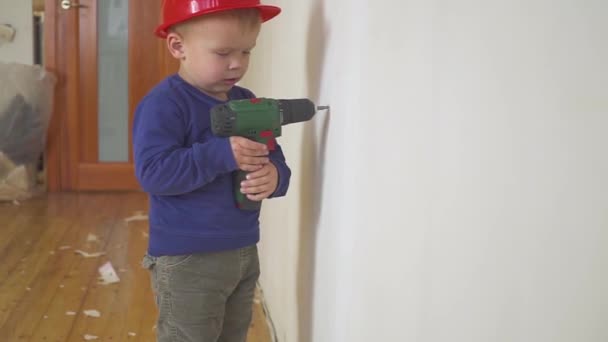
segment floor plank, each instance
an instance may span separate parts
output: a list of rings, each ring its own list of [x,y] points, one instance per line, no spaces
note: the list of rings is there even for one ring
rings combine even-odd
[[[147,221],[126,223],[123,219],[139,211],[144,211],[148,204],[144,193],[128,193],[72,193],[50,194],[23,202],[19,205],[0,203],[0,298],[0,341],[83,341],[85,334],[98,336],[98,341],[155,341],[155,322],[157,310],[154,304],[148,273],[140,265],[147,246]],[[271,339],[261,305],[256,303],[248,342],[267,342]],[[121,279],[119,283],[104,285],[98,283],[98,268],[109,260]],[[76,253],[77,249],[88,253],[105,252],[101,257],[86,258]],[[89,317],[84,314],[84,310],[98,310],[101,317]]]

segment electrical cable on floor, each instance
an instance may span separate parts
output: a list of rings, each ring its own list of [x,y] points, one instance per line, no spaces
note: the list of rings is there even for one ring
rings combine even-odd
[[[278,337],[276,331],[276,329],[273,322],[268,308],[265,299],[261,285],[258,280],[257,285],[260,295],[260,299],[262,306],[263,311],[266,321],[267,325],[270,330],[271,340],[271,342],[278,342]]]

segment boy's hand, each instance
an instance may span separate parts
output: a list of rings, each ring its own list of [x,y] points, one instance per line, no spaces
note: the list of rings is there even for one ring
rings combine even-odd
[[[248,174],[247,180],[241,183],[241,192],[247,195],[248,199],[255,201],[260,201],[270,196],[276,189],[278,185],[278,173],[277,169],[273,163],[267,163],[259,170]]]
[[[241,137],[235,136],[230,138],[230,142],[235,159],[239,168],[244,171],[256,171],[261,170],[264,165],[269,163],[268,152],[267,146],[263,144]]]

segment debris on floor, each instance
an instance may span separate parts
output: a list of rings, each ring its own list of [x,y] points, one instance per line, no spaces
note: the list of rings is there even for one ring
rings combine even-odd
[[[117,274],[112,265],[111,262],[108,261],[100,267],[99,268],[98,270],[100,274],[99,280],[99,284],[104,285],[106,285],[119,282],[121,280],[120,279]]]
[[[91,340],[95,340],[99,338],[98,336],[87,334],[85,334],[84,337],[84,339],[88,341]]]
[[[68,316],[75,316],[76,314],[76,312],[72,311],[67,311],[66,314]]]
[[[21,201],[26,200],[41,192],[40,187],[36,184],[35,177],[35,169],[31,167],[27,167],[21,165],[10,172],[4,179],[0,176],[0,201],[12,201],[13,206],[21,206]]]
[[[97,318],[101,317],[101,313],[97,310],[85,310],[83,311],[86,316],[91,317]]]
[[[64,250],[71,249],[71,246],[67,246],[68,245],[64,246],[61,246],[57,249],[61,250]]]
[[[133,337],[137,336],[136,335],[136,333],[132,332],[128,332],[128,336]]]
[[[35,186],[35,167],[22,165],[17,166],[6,154],[0,151],[0,200],[11,201],[16,206],[20,205],[19,200],[27,199],[33,195],[31,193]]]
[[[99,242],[99,240],[97,236],[95,234],[89,233],[87,237],[87,242]]]
[[[0,151],[0,177],[1,175],[3,179],[4,178],[12,171],[16,168],[16,166],[11,159],[9,159],[7,155]]]
[[[79,250],[75,250],[75,253],[79,254],[86,258],[95,258],[100,256],[105,255],[105,252],[98,252],[90,253]]]
[[[136,221],[141,221],[148,220],[148,215],[147,215],[142,212],[136,212],[133,216],[126,218],[125,217],[125,222],[128,223]]]

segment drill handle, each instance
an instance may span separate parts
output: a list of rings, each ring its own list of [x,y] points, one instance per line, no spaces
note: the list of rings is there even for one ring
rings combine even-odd
[[[247,196],[240,191],[240,184],[247,179],[247,172],[242,170],[237,171],[233,172],[234,196],[235,196],[236,204],[239,209],[251,211],[260,210],[262,202],[260,201],[254,201],[250,200]]]
[[[237,207],[243,210],[260,210],[262,201],[255,201],[249,200],[245,194],[241,193],[240,188],[241,190],[240,184],[247,179],[248,172],[242,170],[234,171],[233,178],[234,194],[235,196]],[[246,138],[266,145],[269,151],[273,151],[276,150],[276,139],[272,130],[265,130],[253,135],[245,136]]]

